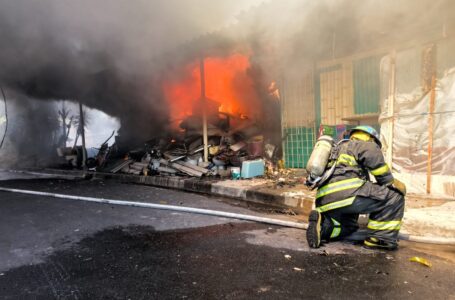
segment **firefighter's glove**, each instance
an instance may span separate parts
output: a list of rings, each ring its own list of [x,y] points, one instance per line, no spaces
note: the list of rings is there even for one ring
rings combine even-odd
[[[404,196],[406,195],[406,185],[398,179],[394,178],[394,179],[390,186],[389,187],[394,190],[398,192]]]

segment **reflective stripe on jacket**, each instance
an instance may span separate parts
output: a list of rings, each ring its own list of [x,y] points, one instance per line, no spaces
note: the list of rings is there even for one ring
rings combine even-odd
[[[369,178],[368,172],[373,175],[379,185],[387,185],[393,183],[393,177],[389,168],[385,162],[384,157],[377,143],[354,140],[350,140],[341,144],[336,164],[335,170],[333,175],[326,184],[318,188],[316,196],[316,203],[317,207],[325,207],[333,209],[338,208],[338,204],[330,205],[331,203],[338,202],[341,204],[348,205],[349,201],[364,184]]]

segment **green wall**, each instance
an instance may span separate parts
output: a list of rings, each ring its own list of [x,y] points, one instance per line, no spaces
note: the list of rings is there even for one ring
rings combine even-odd
[[[355,114],[379,113],[380,81],[380,60],[382,56],[375,56],[354,61],[353,64],[354,100],[354,110]]]

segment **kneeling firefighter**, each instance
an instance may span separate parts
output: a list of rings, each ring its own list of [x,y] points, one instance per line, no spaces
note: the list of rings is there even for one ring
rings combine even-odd
[[[397,239],[403,216],[406,188],[404,184],[395,179],[385,161],[381,149],[381,144],[377,131],[369,126],[357,126],[350,131],[348,139],[340,141],[333,148],[330,143],[330,137],[321,137],[315,147],[324,153],[327,163],[321,176],[315,176],[311,171],[318,169],[311,166],[312,160],[311,156],[307,169],[310,173],[307,179],[307,184],[318,188],[316,196],[316,209],[310,213],[307,234],[307,240],[310,247],[317,248],[321,245],[321,241],[340,240],[350,235],[358,230],[358,220],[359,214],[369,214],[367,233],[363,243],[365,247],[393,250],[398,246]],[[369,173],[375,177],[376,183],[369,181]]]

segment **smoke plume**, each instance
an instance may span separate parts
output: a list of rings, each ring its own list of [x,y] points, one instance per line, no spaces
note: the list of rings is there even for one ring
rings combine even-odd
[[[244,46],[252,52],[252,74],[261,74],[255,81],[260,89],[283,73],[283,69],[300,67],[303,60],[309,63],[318,58],[334,58],[367,48],[371,40],[359,38],[362,32],[368,32],[372,40],[394,41],[407,39],[426,26],[439,29],[442,21],[452,19],[454,8],[449,1],[358,1],[310,1],[306,0],[267,1],[250,10],[239,13],[243,9],[260,1],[168,0],[77,0],[0,0],[0,84],[21,97],[43,100],[64,100],[79,101],[90,107],[98,109],[121,120],[121,134],[135,143],[166,131],[168,124],[168,106],[162,94],[162,79],[176,70],[175,66],[204,54],[224,55]],[[232,19],[234,24],[223,28]],[[403,31],[396,28],[410,28]]]
[[[161,94],[161,86],[157,74],[166,68],[166,63],[155,58],[187,40],[222,26],[221,20],[225,20],[233,14],[239,4],[228,1],[215,3],[209,0],[190,1],[168,0],[147,0],[125,1],[121,0],[73,1],[46,0],[40,1],[18,0],[14,1],[1,0],[0,8],[0,83],[9,89],[33,99],[48,100],[66,100],[79,101],[92,108],[96,108],[120,119],[122,126],[122,133],[134,141],[152,136],[162,131],[166,125],[167,107]]]

